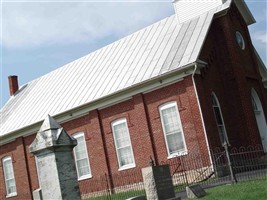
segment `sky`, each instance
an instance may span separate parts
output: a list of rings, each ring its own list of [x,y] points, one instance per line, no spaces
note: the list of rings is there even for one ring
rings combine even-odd
[[[0,79],[1,83],[1,107],[9,100],[8,75],[17,75],[18,77],[20,86],[85,55],[117,40],[166,17],[175,14],[171,0],[146,0],[94,1],[85,0],[81,1],[75,0],[70,1],[54,0],[27,0],[0,0],[1,44],[1,74]],[[257,23],[249,26],[249,28],[253,43],[266,66],[267,63],[267,0],[245,0]]]

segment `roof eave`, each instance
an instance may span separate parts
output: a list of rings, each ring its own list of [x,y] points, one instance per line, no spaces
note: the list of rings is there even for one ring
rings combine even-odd
[[[117,103],[128,99],[134,95],[140,93],[144,93],[148,91],[152,91],[153,89],[157,89],[178,81],[182,80],[183,78],[192,74],[194,70],[196,63],[199,68],[203,68],[203,64],[198,61],[188,64],[153,78],[134,85],[129,87],[106,96],[100,98],[77,107],[54,116],[53,117],[57,122],[62,123],[69,121],[87,114],[92,110],[96,109],[100,109],[108,105]],[[30,125],[14,131],[5,134],[0,137],[0,145],[8,143],[15,140],[17,138],[23,136],[27,136],[36,133],[39,129],[43,120]],[[108,101],[111,104],[107,104]]]
[[[260,75],[261,76],[264,87],[267,88],[267,69],[261,58],[258,53],[256,49],[254,47],[254,51],[256,58],[256,60]]]
[[[247,25],[250,25],[255,23],[256,21],[249,9],[244,1],[245,0],[233,0],[237,7],[239,11],[242,15]]]

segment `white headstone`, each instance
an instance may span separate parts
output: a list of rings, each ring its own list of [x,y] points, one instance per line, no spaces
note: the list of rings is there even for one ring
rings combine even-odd
[[[143,177],[146,194],[147,199],[160,200],[170,199],[175,197],[174,188],[170,172],[169,165],[162,165],[158,166],[153,166],[147,167],[142,169],[142,175]]]
[[[187,196],[189,199],[196,198],[200,198],[205,196],[206,194],[205,190],[199,185],[197,184],[198,185],[187,186],[186,189]]]

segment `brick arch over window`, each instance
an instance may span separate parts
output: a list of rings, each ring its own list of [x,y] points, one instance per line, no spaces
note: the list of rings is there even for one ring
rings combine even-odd
[[[226,143],[229,144],[228,137],[227,138],[227,133],[224,121],[223,116],[220,105],[219,101],[215,93],[213,91],[212,96],[212,104],[214,115],[216,122],[219,134],[220,140],[222,144],[222,145]]]
[[[264,147],[265,152],[267,152],[267,128],[265,116],[263,108],[261,102],[257,93],[255,89],[253,87],[251,91],[251,96],[252,106],[255,116],[257,123],[258,128],[260,135],[263,147]]]

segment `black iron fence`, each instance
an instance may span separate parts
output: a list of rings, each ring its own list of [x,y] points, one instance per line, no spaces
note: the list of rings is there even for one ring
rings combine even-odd
[[[196,184],[200,184],[205,188],[223,184],[228,183],[259,179],[267,179],[267,155],[261,145],[255,146],[235,148],[222,150],[222,148],[218,148],[211,152],[209,157],[198,154],[190,154],[175,158],[171,161],[169,163],[172,174],[174,186],[177,192],[185,190],[186,186]]]
[[[204,188],[211,187],[227,183],[259,179],[267,179],[267,155],[262,146],[249,146],[251,147],[229,148],[217,148],[208,155],[194,154],[189,154],[173,158],[159,164],[169,164],[174,187],[176,192],[184,191],[187,185],[199,184]],[[101,176],[97,178],[93,178],[92,181],[85,184],[81,184],[80,188],[83,193],[83,198],[98,199],[125,199],[136,196],[144,196],[145,194],[144,186],[141,169],[127,170],[116,174]]]
[[[211,187],[227,183],[261,179],[267,179],[267,154],[261,145],[257,146],[253,146],[236,148],[225,147],[225,149],[219,148],[214,149],[209,155],[195,154],[189,154],[173,158],[159,164],[168,164],[170,168],[173,184],[176,192],[180,192],[185,190],[186,186],[195,184],[199,184],[204,188]],[[126,170],[110,175],[106,174],[81,181],[80,182],[80,191],[81,189],[83,199],[104,200],[110,200],[114,199],[119,200],[130,198],[136,196],[145,196],[144,186],[141,169],[139,168],[135,168],[133,169]],[[21,199],[31,199],[31,195],[29,193],[25,193],[18,191],[18,196]],[[6,199],[6,196],[0,196],[0,199]]]
[[[106,174],[93,179],[89,182],[83,183],[80,184],[80,189],[83,193],[82,197],[83,199],[104,200],[124,200],[136,196],[145,196],[144,184],[143,182],[142,173],[140,168],[135,168],[137,169],[126,170],[116,174],[108,175]]]

